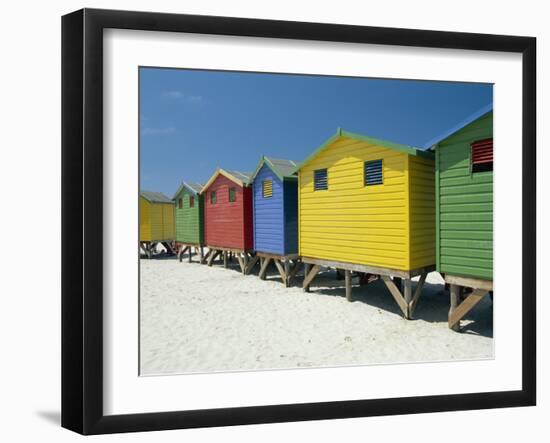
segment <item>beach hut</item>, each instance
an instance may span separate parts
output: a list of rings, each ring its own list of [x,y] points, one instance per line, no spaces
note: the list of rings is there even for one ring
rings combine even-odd
[[[298,191],[297,176],[294,172],[298,163],[290,160],[277,159],[263,156],[251,178],[253,199],[254,243],[255,256],[251,261],[247,273],[258,261],[260,265],[259,278],[265,279],[266,272],[270,263],[274,263],[285,285],[289,286],[292,278],[297,271],[299,262],[298,249],[297,213]]]
[[[204,186],[201,192],[204,202],[204,242],[208,249],[205,260],[210,267],[217,257],[221,257],[226,268],[229,259],[236,257],[243,273],[245,273],[253,253],[253,227],[252,204],[252,193],[250,185],[250,174],[234,171],[226,170],[219,168],[212,176]]]
[[[435,202],[434,153],[415,148],[340,130],[299,165],[299,253],[305,265],[304,290],[308,291],[311,283],[322,267],[334,268],[345,273],[346,297],[351,300],[352,272],[380,276],[406,318],[410,318],[418,301],[427,273],[435,269]],[[413,295],[411,281],[416,275],[421,277]]]
[[[203,261],[204,228],[203,227],[204,216],[203,207],[203,200],[201,195],[202,185],[192,182],[182,182],[173,197],[173,201],[175,205],[175,244],[178,255],[178,259],[182,261],[183,254],[187,252],[189,262],[191,262],[193,253],[199,254],[199,260]]]
[[[174,206],[172,200],[161,192],[140,191],[139,204],[140,234],[140,248],[143,249],[147,256],[151,258],[157,244],[161,243],[169,253],[174,253],[170,243],[175,239]]]
[[[437,269],[450,286],[450,296],[449,327],[459,331],[461,320],[482,298],[493,290],[493,116],[492,105],[481,110],[430,143],[436,154],[436,212],[437,228],[436,245]],[[473,292],[464,299],[464,288],[472,288]]]

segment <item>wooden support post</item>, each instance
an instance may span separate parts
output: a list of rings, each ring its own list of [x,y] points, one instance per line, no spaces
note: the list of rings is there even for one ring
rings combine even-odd
[[[217,250],[211,250],[208,259],[207,264],[208,266],[212,266],[212,263],[215,258],[219,255],[221,251]]]
[[[286,287],[290,287],[291,280],[290,271],[291,271],[290,262],[288,259],[285,259],[284,262],[285,284]]]
[[[304,263],[304,284],[311,268],[311,265],[307,263]],[[310,288],[308,284],[307,286],[303,284],[303,290],[306,292],[310,292]]]
[[[481,289],[477,288],[461,303],[457,306],[449,316],[449,327],[454,330],[457,330],[453,328],[458,325],[459,326],[460,319],[462,319],[474,306],[478,304],[481,299],[489,292],[485,289]],[[451,291],[452,293],[453,287],[457,285],[451,285]]]
[[[415,291],[414,296],[409,304],[409,315],[411,318],[415,309],[422,292],[423,287],[427,276],[427,272],[423,272],[420,278]]]
[[[460,286],[451,283],[450,288],[450,308],[449,312],[448,317],[449,328],[455,331],[460,331],[460,320],[451,325],[451,319],[459,304],[460,298]]]
[[[203,264],[205,259],[204,254],[204,250],[203,246],[200,246],[200,250],[199,263],[202,264]]]
[[[243,263],[242,268],[242,273],[245,274],[248,267],[249,255],[249,253],[247,252],[243,252],[242,259]]]
[[[345,287],[346,297],[347,301],[351,302],[352,300],[352,278],[351,271],[347,270],[345,270]]]
[[[209,259],[212,254],[212,250],[210,248],[207,253],[202,255],[202,259],[201,263],[204,264],[206,264],[207,263]]]
[[[388,289],[401,310],[406,319],[408,317],[408,305],[405,301],[399,290],[392,279],[389,276],[383,275],[382,278]]]
[[[224,268],[227,268],[228,266],[228,253],[227,251],[223,251],[223,264]]]
[[[260,269],[259,275],[260,279],[265,280],[266,276],[267,268],[272,258],[264,257],[261,259],[263,262]]]
[[[303,283],[303,289],[306,293],[310,291],[310,285],[312,281],[320,270],[320,266],[318,265],[313,265],[310,270],[307,271],[305,275]]]
[[[408,279],[403,280],[403,298],[407,306],[405,316],[406,320],[411,318],[411,314],[409,310],[409,308],[412,298],[412,281],[410,278],[406,278]]]
[[[189,246],[188,251],[188,262],[191,263],[192,261],[192,248],[193,247]]]
[[[287,282],[286,281],[286,276],[285,271],[282,265],[281,264],[279,259],[274,258],[273,261],[281,277],[283,283]]]
[[[244,274],[246,270],[246,266],[244,258],[239,255],[236,255],[236,257],[237,259],[242,273]]]

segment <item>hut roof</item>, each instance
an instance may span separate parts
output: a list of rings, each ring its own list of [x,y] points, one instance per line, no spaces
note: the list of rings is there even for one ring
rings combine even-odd
[[[189,182],[183,181],[178,188],[173,197],[172,200],[175,200],[177,196],[182,190],[184,188],[185,188],[190,192],[193,194],[197,195],[201,192],[203,187],[201,184],[194,182]]]
[[[278,159],[270,157],[262,156],[262,157],[255,171],[250,178],[252,182],[264,164],[268,166],[277,176],[281,180],[285,179],[283,178],[297,179],[295,172],[298,163],[292,160]]]
[[[295,173],[299,170],[327,148],[333,143],[340,138],[349,138],[366,142],[370,144],[383,147],[408,154],[414,156],[418,156],[430,158],[433,158],[433,153],[425,150],[406,145],[400,144],[385,140],[379,139],[364,135],[349,132],[338,128],[336,134],[330,138],[303,161],[295,168]]]
[[[164,194],[160,192],[147,191],[141,190],[140,192],[140,196],[144,198],[148,201],[154,203],[172,203],[172,200]]]
[[[222,175],[239,185],[244,187],[249,185],[251,180],[251,174],[238,171],[234,170],[226,170],[219,167],[210,178],[206,184],[202,188],[200,193],[204,192],[215,180],[219,176],[217,175]]]
[[[424,148],[432,150],[438,143],[454,134],[466,126],[483,116],[493,111],[493,105],[492,103],[481,108],[475,112],[459,123],[453,126],[438,136],[434,138],[424,145]]]

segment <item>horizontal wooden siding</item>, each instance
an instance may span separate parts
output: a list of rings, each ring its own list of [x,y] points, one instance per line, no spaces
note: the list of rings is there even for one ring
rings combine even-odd
[[[256,176],[253,185],[254,231],[254,248],[256,251],[284,255],[284,230],[283,189],[283,184],[265,163]],[[266,187],[270,189],[269,198],[265,192]],[[266,183],[271,183],[271,185],[266,186]]]
[[[203,226],[202,201],[202,197],[189,192],[186,188],[182,188],[182,190],[176,197],[175,205],[176,203],[176,240],[180,242],[203,244]],[[194,198],[194,203],[193,207],[190,207],[190,198]],[[182,199],[182,208],[179,207],[179,200]]]
[[[474,122],[439,144],[438,148],[437,163],[439,181],[438,212],[439,226],[438,241],[439,257],[437,266],[440,272],[455,275],[487,279],[493,279],[493,171],[471,173],[470,162],[471,143],[492,137],[493,119],[492,112]]]
[[[435,164],[434,160],[421,157],[409,156],[409,184],[410,218],[410,269],[417,269],[423,267],[436,265],[436,228],[435,205]]]
[[[404,270],[409,267],[409,231],[407,188],[407,155],[390,149],[347,138],[339,138],[300,170],[300,186],[299,231],[300,254],[309,257]],[[382,159],[383,185],[364,186],[364,162]],[[328,168],[328,189],[315,191],[313,183],[314,170]]]

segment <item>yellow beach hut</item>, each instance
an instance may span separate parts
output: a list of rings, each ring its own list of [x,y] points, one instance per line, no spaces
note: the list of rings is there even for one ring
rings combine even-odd
[[[173,201],[161,192],[140,191],[139,206],[140,232],[140,248],[144,250],[147,256],[151,259],[153,251],[159,242],[166,248],[169,253],[174,253],[170,243],[175,239],[175,210]]]
[[[299,188],[299,253],[305,264],[304,290],[308,292],[311,283],[322,267],[330,267],[345,272],[346,296],[351,301],[352,272],[377,275],[383,280],[406,318],[410,318],[418,301],[427,273],[435,269],[435,178],[433,153],[394,143],[340,130],[298,166]],[[420,275],[420,279],[413,296],[411,279]]]

